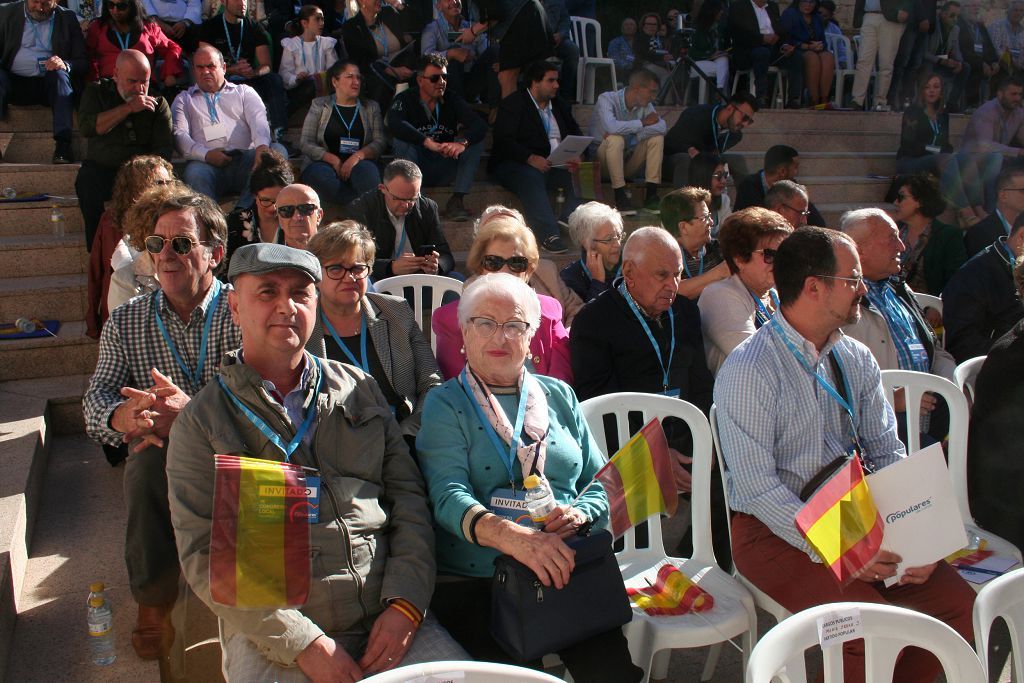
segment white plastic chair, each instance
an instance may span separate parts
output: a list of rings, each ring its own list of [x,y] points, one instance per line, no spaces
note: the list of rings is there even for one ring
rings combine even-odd
[[[582,17],[571,16],[573,42],[579,47],[580,55],[578,66],[576,100],[582,104],[593,104],[595,100],[595,81],[596,71],[600,68],[606,68],[610,70],[611,82],[613,87],[617,87],[617,78],[614,60],[603,57],[603,47],[600,24],[596,20]],[[595,48],[594,54],[589,51],[591,47]]]
[[[941,317],[943,313],[943,302],[941,298],[937,296],[922,293],[914,292],[914,296],[919,307],[923,310],[931,308],[937,311]],[[938,341],[938,347],[945,349],[945,337],[940,330],[936,330]]]
[[[968,410],[966,397],[952,382],[936,375],[906,370],[882,370],[881,379],[887,400],[893,405],[895,389],[903,387],[905,394],[907,429],[907,451],[910,455],[920,449],[920,430],[911,426],[920,424],[920,405],[922,395],[927,392],[938,394],[948,406],[950,420],[947,451],[948,468],[961,517],[969,536],[975,536],[986,541],[986,548],[997,554],[1021,560],[1021,551],[1008,541],[978,527],[971,513],[968,496],[967,465]]]
[[[413,310],[414,316],[424,335],[429,339],[432,351],[436,354],[436,339],[433,335],[430,323],[430,314],[440,306],[445,295],[452,291],[461,296],[463,285],[461,281],[439,275],[421,274],[411,274],[394,276],[374,282],[374,288],[377,292],[405,298],[405,288],[411,288],[413,292]],[[432,289],[430,301],[424,302],[424,290],[427,286]]]
[[[768,70],[768,77],[775,76],[772,94],[772,100],[768,105],[774,108],[774,103],[781,99],[785,105],[787,89],[788,79],[787,73],[774,66],[770,66]],[[735,93],[741,76],[746,76],[748,91],[752,97],[757,94],[754,79],[754,73],[752,69],[737,70],[733,76],[732,87],[732,92]]]
[[[619,566],[627,585],[635,585],[639,576],[668,559],[715,599],[714,607],[705,613],[676,616],[650,616],[636,609],[631,622],[624,627],[633,661],[645,671],[644,681],[667,677],[669,649],[699,647],[716,644],[742,634],[743,659],[745,664],[756,636],[756,613],[752,597],[736,580],[718,566],[713,550],[710,521],[710,492],[712,457],[710,428],[706,419],[697,407],[679,399],[652,394],[623,392],[589,399],[581,404],[582,412],[603,453],[608,454],[608,436],[605,431],[604,416],[613,414],[618,445],[623,446],[631,436],[628,419],[629,413],[641,413],[641,425],[653,418],[675,417],[686,422],[692,434],[693,448],[691,511],[691,530],[694,552],[692,558],[668,558],[664,550],[660,516],[654,515],[647,519],[648,547],[638,547],[633,529],[624,535],[624,548],[618,555]],[[706,663],[701,680],[710,680],[717,662],[718,650],[713,650]]]
[[[1000,617],[1006,622],[1010,636],[1013,655],[1011,680],[1018,680],[1017,676],[1024,672],[1024,611],[1024,569],[1018,569],[984,584],[976,597],[973,612],[973,617],[976,651],[986,672],[984,680],[988,680],[988,654],[990,630],[995,620]]]
[[[892,681],[894,663],[905,646],[916,646],[932,652],[942,665],[947,683],[980,683],[985,680],[982,664],[969,644],[953,628],[930,616],[897,606],[868,603],[842,602],[819,605],[797,613],[768,632],[755,647],[746,671],[746,683],[769,683],[776,677],[791,683],[805,683],[807,679],[804,658],[806,649],[819,645],[818,618],[835,611],[857,608],[860,612],[865,652],[865,680],[869,683],[882,683]],[[822,649],[825,683],[840,683],[844,680],[841,644]]]
[[[698,95],[697,104],[708,104],[708,86],[707,81],[698,74],[697,71],[691,68],[689,71],[689,75],[690,83],[687,88],[687,92],[688,94],[693,81],[696,80],[698,85]]]
[[[954,371],[954,378],[959,388],[965,395],[968,400],[970,406],[973,406],[975,398],[975,383],[982,366],[988,356],[977,356],[957,365]]]
[[[462,683],[560,683],[560,679],[543,672],[506,664],[474,661],[441,661],[404,666],[363,679],[364,683],[418,683],[429,676],[428,682],[452,680]],[[443,676],[450,673],[449,677]]]
[[[825,40],[828,51],[832,53],[836,60],[835,75],[835,95],[833,101],[837,107],[843,107],[846,79],[855,77],[856,71],[856,57],[850,40],[846,35],[826,33]],[[845,53],[850,63],[849,68],[840,68],[838,62],[838,56],[840,52],[840,46]]]

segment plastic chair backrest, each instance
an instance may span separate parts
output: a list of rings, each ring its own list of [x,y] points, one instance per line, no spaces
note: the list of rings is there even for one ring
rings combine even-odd
[[[755,646],[746,671],[746,683],[770,683],[775,676],[787,670],[798,677],[778,676],[794,683],[806,681],[802,674],[805,650],[819,644],[817,620],[831,612],[854,608],[859,608],[865,644],[865,679],[867,683],[881,683],[892,681],[893,667],[901,650],[910,644],[932,652],[942,665],[947,683],[976,683],[985,680],[982,664],[968,643],[951,627],[928,615],[892,605],[865,603],[840,602],[816,606],[795,614],[768,631]],[[844,680],[842,646],[823,648],[824,683],[840,683]]]
[[[429,315],[440,306],[445,295],[451,291],[461,296],[463,285],[461,281],[439,275],[421,274],[410,274],[390,277],[373,283],[375,291],[408,299],[405,294],[405,288],[411,288],[413,296],[412,305],[414,316],[424,335],[429,339],[432,351],[436,354],[436,339],[433,335],[429,322]],[[430,302],[424,301],[424,291],[427,287],[431,288]]]
[[[977,356],[957,365],[954,371],[954,378],[959,388],[965,395],[972,406],[975,399],[975,382],[983,364],[988,356]]]
[[[560,679],[543,672],[505,664],[477,661],[439,661],[404,666],[363,679],[364,683],[411,683],[429,676],[431,681],[456,680],[460,683],[560,683]],[[441,677],[448,673],[451,677]]]
[[[832,33],[825,33],[825,39],[827,50],[832,53],[836,61],[836,68],[843,71],[851,71],[855,70],[855,54],[849,38],[845,35]],[[840,51],[840,47],[847,63],[842,69],[839,69],[838,58]]]
[[[1019,677],[1024,671],[1024,612],[1024,568],[1021,568],[985,583],[975,598],[973,617],[976,651],[986,671],[986,677],[982,680],[987,680],[989,638],[992,625],[997,618],[1002,618],[1006,623],[1009,631],[1013,656],[1013,667]]]
[[[928,308],[932,308],[936,310],[941,314],[943,311],[943,302],[940,297],[928,294],[915,292],[914,295],[919,306],[923,309]]]
[[[605,430],[604,416],[614,415],[616,441],[621,448],[633,436],[629,426],[629,413],[638,413],[642,415],[640,426],[655,418],[673,417],[684,421],[691,431],[693,447],[691,511],[691,529],[694,558],[710,563],[716,563],[712,542],[710,520],[710,493],[712,452],[710,427],[706,418],[697,406],[680,399],[645,393],[621,392],[588,399],[581,404],[581,410],[602,452],[609,458],[609,436]],[[624,535],[625,546],[620,556],[621,565],[626,555],[657,555],[659,559],[665,556],[660,524],[657,516],[651,516],[648,525],[649,547],[641,548],[636,547],[635,528]]]
[[[603,48],[600,23],[593,19],[576,16],[571,17],[573,40],[579,49],[581,57],[585,59],[603,59]]]

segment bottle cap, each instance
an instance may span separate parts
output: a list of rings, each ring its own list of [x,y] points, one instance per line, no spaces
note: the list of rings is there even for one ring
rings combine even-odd
[[[90,592],[97,593],[101,592],[105,590],[105,584],[102,582],[95,582],[90,585]]]
[[[541,481],[540,477],[535,474],[527,476],[524,480],[523,484],[526,489],[532,489],[540,485]]]
[[[89,599],[88,603],[90,607],[97,608],[102,607],[105,603],[105,599],[101,596],[97,596]]]

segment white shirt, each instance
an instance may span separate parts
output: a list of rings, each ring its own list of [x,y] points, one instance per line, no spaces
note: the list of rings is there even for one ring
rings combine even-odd
[[[754,10],[758,23],[761,35],[770,35],[774,33],[770,18],[765,7],[759,7],[755,1],[751,0],[751,4]]]
[[[390,211],[390,209],[386,209],[388,217],[395,230],[395,239],[396,251],[401,245],[402,253],[393,255],[396,257],[406,254],[414,254],[410,241],[407,236],[403,243],[402,238],[405,230],[404,228],[405,216],[397,216]]]
[[[538,111],[538,113],[545,128],[549,141],[550,151],[553,152],[559,145],[561,141],[561,133],[554,113],[552,104],[550,100],[547,103],[546,108],[541,108],[528,89],[527,92]]]
[[[209,103],[214,101],[214,96],[204,92],[196,85],[178,95],[172,104],[173,132],[176,148],[183,157],[190,160],[203,161],[210,150],[219,148],[243,150],[271,144],[270,130],[265,106],[256,91],[248,85],[225,82],[214,105],[216,120],[211,116]]]

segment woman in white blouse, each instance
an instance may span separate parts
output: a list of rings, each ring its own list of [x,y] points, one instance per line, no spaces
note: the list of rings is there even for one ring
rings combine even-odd
[[[324,12],[315,5],[303,5],[294,24],[294,30],[302,33],[281,39],[282,53],[279,72],[288,92],[289,106],[289,114],[307,107],[314,97],[328,93],[331,87],[326,83],[324,74],[338,59],[336,51],[337,39],[322,35],[324,26]]]

